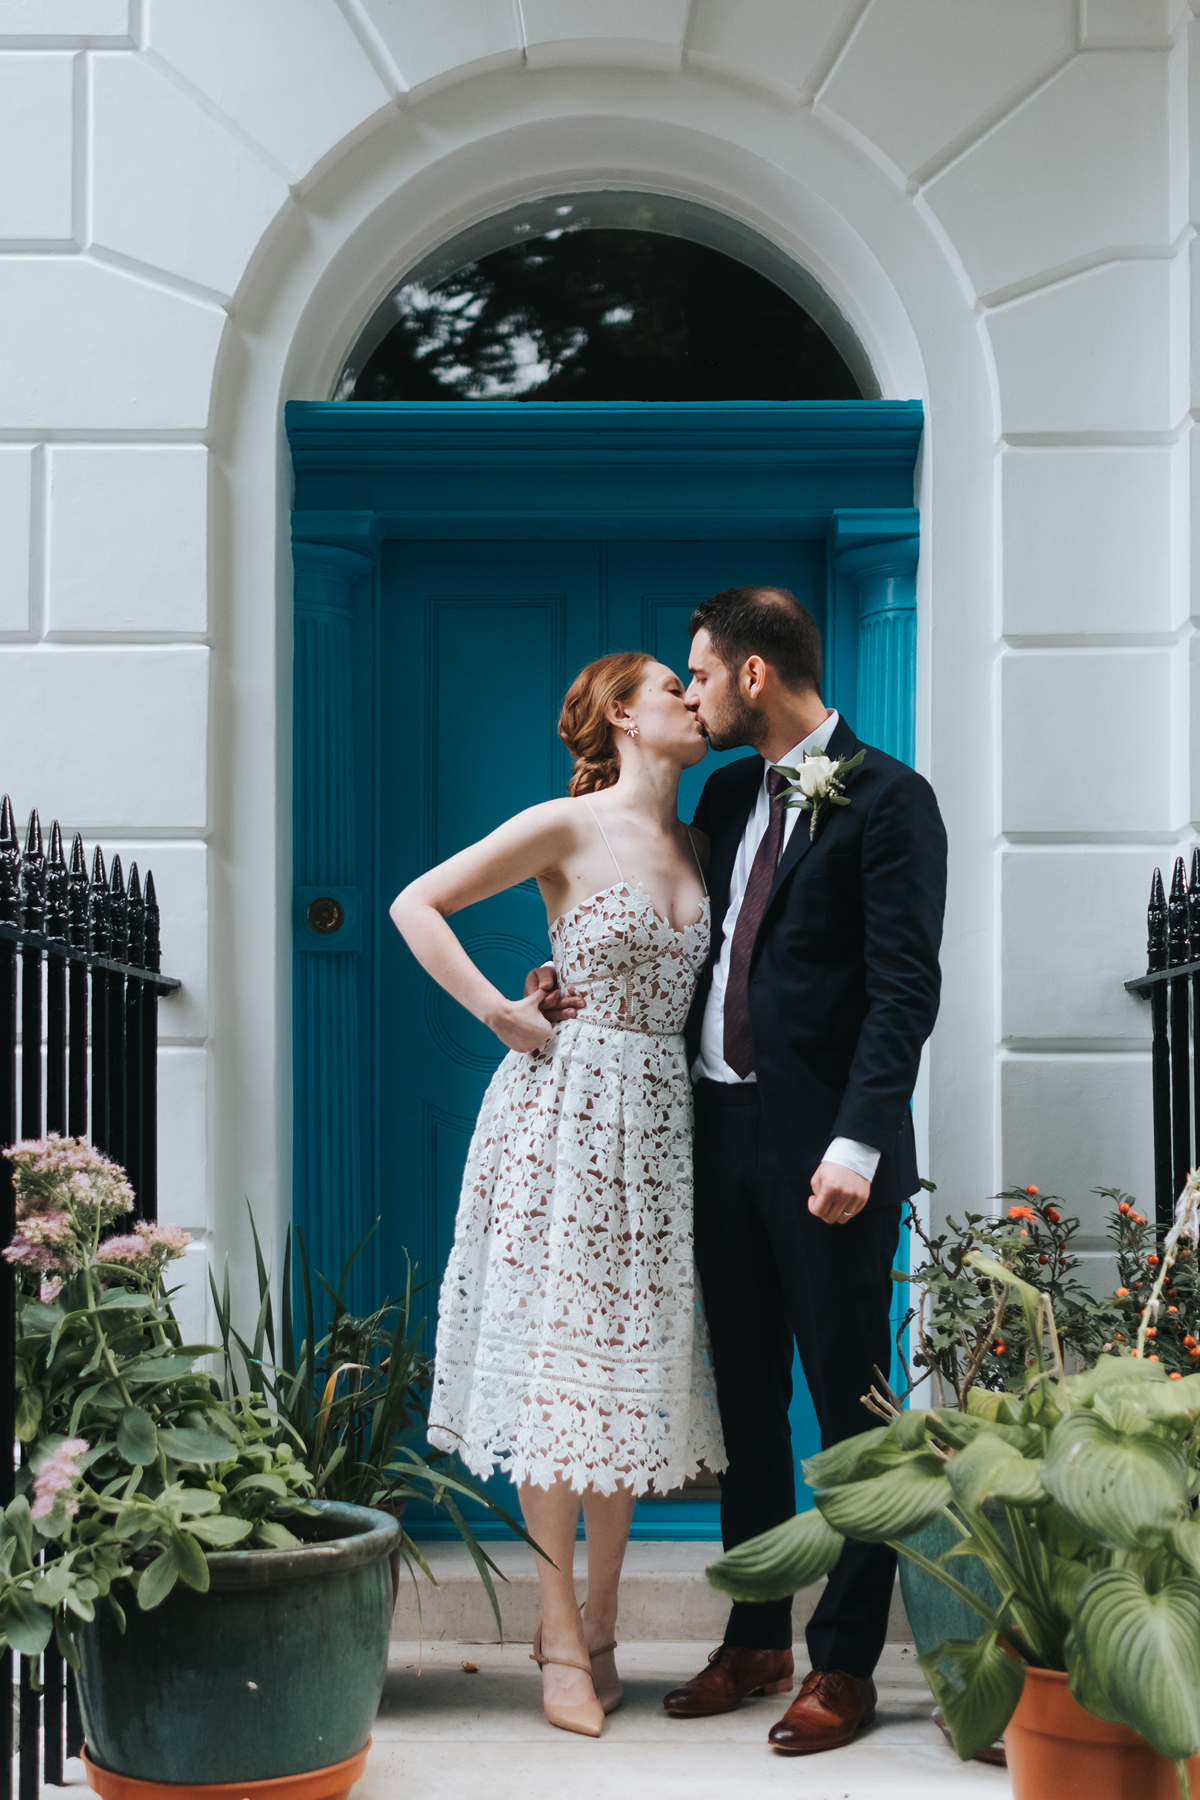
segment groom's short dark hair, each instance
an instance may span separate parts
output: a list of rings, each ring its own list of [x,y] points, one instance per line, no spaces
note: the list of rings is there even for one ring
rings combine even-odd
[[[789,590],[772,587],[746,586],[725,590],[704,601],[693,613],[689,626],[690,637],[706,629],[715,652],[732,674],[736,674],[750,655],[757,655],[773,667],[783,684],[793,690],[812,688],[819,692],[821,675],[821,638],[815,619]]]

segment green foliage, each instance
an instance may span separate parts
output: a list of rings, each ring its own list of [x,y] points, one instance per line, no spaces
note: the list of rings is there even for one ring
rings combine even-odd
[[[891,1421],[812,1457],[804,1466],[824,1530],[806,1513],[721,1558],[708,1572],[713,1585],[745,1601],[775,1599],[833,1566],[839,1537],[888,1542],[984,1616],[978,1641],[947,1643],[921,1660],[961,1756],[970,1758],[1002,1732],[1020,1697],[1024,1665],[1067,1672],[1075,1698],[1099,1716],[1129,1726],[1178,1766],[1200,1751],[1200,1414],[1200,1378],[1168,1366],[1168,1354],[1130,1342],[1169,1302],[1179,1306],[1178,1352],[1169,1359],[1193,1367],[1184,1326],[1193,1323],[1195,1252],[1188,1240],[1200,1215],[1200,1175],[1190,1179],[1180,1222],[1156,1250],[1130,1200],[1112,1192],[1122,1287],[1139,1296],[1131,1318],[1125,1293],[1097,1303],[1081,1293],[1065,1248],[1076,1227],[1055,1204],[1021,1193],[1006,1225],[948,1235],[930,1242],[931,1262],[919,1273],[927,1299],[919,1352],[966,1405],[901,1412],[876,1391],[869,1404]],[[939,1512],[955,1528],[956,1546],[934,1562],[906,1539]],[[978,1557],[1002,1599],[995,1614],[955,1578],[955,1557]],[[1079,1361],[1094,1343],[1090,1366],[1067,1373],[1060,1313]],[[987,1341],[1002,1331],[1005,1351],[987,1352]],[[1118,1338],[1114,1316],[1130,1327]]]
[[[961,1225],[949,1218],[939,1236],[928,1236],[911,1206],[906,1223],[927,1254],[910,1275],[895,1270],[893,1279],[910,1282],[918,1297],[899,1325],[896,1342],[906,1368],[908,1394],[932,1375],[937,1393],[966,1407],[970,1391],[1019,1392],[1024,1388],[1034,1326],[1030,1302],[1044,1296],[1052,1308],[1058,1340],[1068,1365],[1087,1367],[1108,1349],[1135,1343],[1142,1309],[1160,1268],[1155,1232],[1132,1197],[1116,1189],[1096,1190],[1113,1205],[1107,1230],[1119,1274],[1114,1293],[1095,1296],[1078,1277],[1083,1263],[1072,1247],[1081,1227],[1060,1197],[1014,1187],[996,1196],[1006,1207],[1000,1218],[967,1212]],[[1200,1266],[1191,1247],[1180,1245],[1152,1334],[1151,1350],[1169,1371],[1184,1373],[1200,1368]],[[1003,1269],[1008,1291],[1001,1296],[994,1277]],[[916,1341],[909,1357],[905,1350],[910,1338]]]
[[[408,1500],[423,1500],[450,1518],[473,1558],[501,1631],[502,1625],[493,1577],[506,1578],[480,1545],[458,1502],[465,1497],[483,1504],[536,1550],[522,1526],[446,1455],[426,1447],[427,1403],[433,1373],[421,1346],[426,1321],[414,1309],[416,1271],[409,1262],[403,1295],[362,1318],[349,1313],[344,1297],[351,1270],[377,1227],[367,1232],[346,1261],[336,1290],[318,1273],[329,1319],[323,1337],[314,1338],[315,1298],[302,1234],[297,1230],[294,1291],[291,1233],[286,1239],[278,1305],[252,1219],[259,1301],[253,1337],[249,1342],[234,1326],[227,1273],[220,1293],[209,1275],[224,1352],[224,1393],[235,1399],[245,1387],[261,1392],[297,1446],[317,1497],[402,1513]],[[405,1532],[400,1549],[411,1575],[416,1567],[434,1579],[415,1542]],[[294,1304],[304,1319],[304,1336],[297,1352],[290,1323]],[[277,1345],[275,1321],[277,1311],[282,1324]]]

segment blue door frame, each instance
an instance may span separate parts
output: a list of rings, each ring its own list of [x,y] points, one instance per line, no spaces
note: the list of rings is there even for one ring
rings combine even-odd
[[[379,973],[387,900],[380,892],[380,591],[384,546],[407,540],[811,540],[824,547],[826,693],[862,738],[911,763],[913,755],[918,517],[913,505],[915,465],[924,422],[920,402],[860,401],[737,404],[289,403],[285,418],[294,471],[294,976],[293,980],[294,1220],[303,1229],[312,1266],[332,1275],[380,1212],[382,1194]],[[634,1536],[717,1538],[715,1502],[657,1502],[637,1508]],[[347,1297],[353,1307],[376,1305],[384,1275],[376,1239],[360,1260]],[[321,898],[337,901],[336,909],[308,909]],[[907,1292],[897,1287],[897,1317]]]

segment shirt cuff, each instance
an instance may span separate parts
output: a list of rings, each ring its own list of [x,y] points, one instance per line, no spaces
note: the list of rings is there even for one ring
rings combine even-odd
[[[881,1155],[880,1151],[869,1145],[843,1137],[833,1139],[826,1152],[823,1160],[847,1169],[869,1182],[873,1181]]]

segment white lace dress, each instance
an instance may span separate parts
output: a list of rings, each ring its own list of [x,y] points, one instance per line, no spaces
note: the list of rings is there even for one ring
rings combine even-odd
[[[441,1292],[429,1439],[439,1449],[454,1450],[480,1479],[496,1470],[547,1487],[557,1477],[608,1495],[621,1483],[638,1493],[675,1489],[703,1463],[714,1472],[726,1463],[692,1251],[692,1096],[681,1033],[708,945],[709,902],[695,923],[678,932],[659,916],[645,891],[621,881],[578,904],[550,927],[559,985],[583,994],[586,1007],[535,1053],[508,1053],[489,1084],[467,1157],[454,1242]]]

